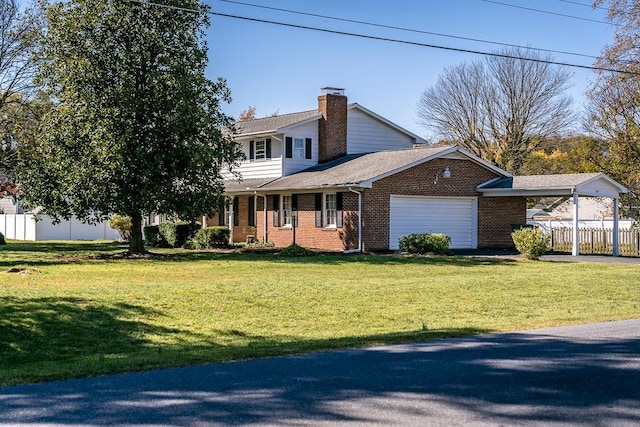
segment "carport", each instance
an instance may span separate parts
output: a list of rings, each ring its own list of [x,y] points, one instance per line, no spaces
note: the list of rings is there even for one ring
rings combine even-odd
[[[580,196],[591,197],[611,198],[613,202],[613,256],[619,256],[619,199],[621,194],[627,193],[629,189],[602,173],[588,173],[584,174],[564,174],[519,176],[498,178],[480,185],[477,190],[487,197],[510,197],[514,196],[535,197],[547,197],[551,196],[564,197],[571,197],[573,202],[573,239],[572,256],[579,256],[579,231],[578,227],[579,215],[578,201]]]

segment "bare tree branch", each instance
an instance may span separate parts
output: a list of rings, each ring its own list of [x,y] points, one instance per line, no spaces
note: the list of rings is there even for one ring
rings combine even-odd
[[[552,59],[540,57],[538,53],[516,49],[503,51],[504,56],[487,58],[486,62],[475,62],[446,69],[433,87],[425,90],[418,104],[418,115],[423,126],[432,130],[440,137],[458,144],[471,152],[512,172],[517,173],[528,153],[534,150],[544,139],[566,135],[573,127],[575,116],[571,108],[571,99],[565,95],[571,75],[566,69],[556,67],[548,63],[530,61],[526,58]]]

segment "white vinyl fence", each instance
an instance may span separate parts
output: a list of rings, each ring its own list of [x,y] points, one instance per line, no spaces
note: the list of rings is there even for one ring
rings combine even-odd
[[[73,217],[70,221],[63,220],[57,224],[53,224],[51,217],[42,214],[36,222],[36,215],[27,213],[23,214],[0,214],[0,232],[8,239],[37,241],[48,240],[90,240],[111,239],[116,240],[120,238],[119,233],[108,225],[108,222],[103,222],[96,224],[86,224]]]
[[[549,232],[553,229],[558,228],[573,228],[573,221],[570,219],[564,220],[558,219],[556,220],[528,220],[527,223],[543,229],[544,231]],[[578,228],[593,229],[613,229],[613,219],[607,219],[605,220],[578,220]],[[633,220],[619,220],[619,229],[630,229],[633,224]]]

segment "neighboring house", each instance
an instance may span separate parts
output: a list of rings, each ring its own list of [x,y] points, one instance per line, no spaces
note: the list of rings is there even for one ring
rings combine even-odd
[[[238,169],[243,179],[239,181],[226,177],[225,190],[229,201],[223,214],[207,220],[207,225],[230,224],[233,242],[267,241],[278,247],[287,247],[295,240],[297,244],[314,249],[338,251],[381,251],[397,249],[399,236],[413,233],[441,232],[451,236],[451,248],[507,248],[513,245],[511,238],[512,226],[526,222],[526,197],[531,196],[577,194],[598,186],[595,196],[616,197],[626,189],[603,175],[576,178],[572,175],[529,177],[516,177],[456,146],[427,146],[421,138],[357,104],[348,104],[342,89],[324,88],[318,99],[318,109],[309,111],[241,122],[236,140],[241,143],[247,158]]]
[[[547,231],[556,228],[571,228],[573,225],[573,204],[571,198],[567,197],[560,198],[545,198],[541,200],[532,208],[527,210],[527,223],[533,225],[537,226]],[[612,199],[608,198],[584,197],[579,199],[578,207],[580,213],[579,228],[584,229],[609,229],[613,228],[614,224],[613,216],[614,204]],[[634,220],[630,218],[622,216],[618,221],[620,229],[628,229],[632,228],[634,224]]]
[[[573,207],[571,199],[567,196],[562,198],[546,198],[537,203],[527,214],[527,219],[546,220],[568,220],[572,219],[573,213]],[[582,220],[598,220],[611,219],[613,215],[613,204],[611,199],[607,199],[591,197],[583,197],[579,202],[580,215]]]

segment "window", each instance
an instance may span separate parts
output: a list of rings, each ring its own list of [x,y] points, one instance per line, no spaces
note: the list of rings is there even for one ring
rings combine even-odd
[[[266,159],[266,145],[264,140],[260,141],[255,141],[255,160],[262,160]]]
[[[295,138],[293,142],[294,144],[293,157],[298,159],[302,159],[305,158],[305,149],[304,140],[301,138]]]
[[[264,140],[256,140],[258,141],[251,140],[249,150],[249,160],[251,161],[271,159],[271,138],[267,138]]]
[[[330,227],[335,227],[337,224],[337,198],[336,194],[325,194],[325,226]]]
[[[312,159],[312,138],[301,138],[285,137],[285,158],[308,159]]]
[[[292,226],[292,195],[283,195],[282,198],[282,226]]]

